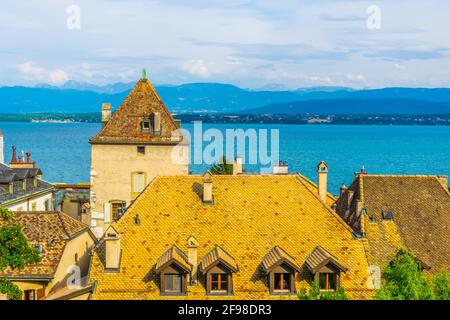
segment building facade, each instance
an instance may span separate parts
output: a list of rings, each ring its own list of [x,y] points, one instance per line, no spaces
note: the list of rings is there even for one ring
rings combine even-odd
[[[147,77],[144,70],[142,77],[115,113],[112,114],[110,105],[105,103],[102,107],[102,130],[90,140],[91,148],[91,185],[90,202],[91,224],[94,233],[99,237],[103,236],[104,231],[113,221],[118,219],[125,210],[157,175],[188,175],[188,161],[187,154],[189,146],[177,129],[181,126],[173,118]]]

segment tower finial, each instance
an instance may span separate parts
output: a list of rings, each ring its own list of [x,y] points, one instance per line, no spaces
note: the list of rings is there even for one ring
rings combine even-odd
[[[141,80],[147,80],[147,73],[145,68],[142,69]]]

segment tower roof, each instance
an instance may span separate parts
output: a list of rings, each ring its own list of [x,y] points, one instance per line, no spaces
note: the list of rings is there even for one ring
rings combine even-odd
[[[154,87],[146,77],[142,77],[135,86],[111,118],[107,124],[95,137],[91,138],[90,143],[95,144],[132,144],[136,143],[165,144],[179,143],[180,138],[172,137],[172,132],[178,128],[171,114],[159,96]],[[161,134],[155,135],[151,132],[144,132],[142,129],[142,121],[151,117],[155,113],[159,113],[161,118]]]

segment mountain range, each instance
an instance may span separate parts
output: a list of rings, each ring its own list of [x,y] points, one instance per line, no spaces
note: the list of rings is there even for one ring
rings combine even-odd
[[[302,88],[294,90],[276,90],[276,85],[271,85],[275,90],[255,90],[243,89],[229,84],[211,83],[193,83],[180,85],[160,85],[155,87],[170,110],[176,113],[189,113],[202,112],[213,113],[290,114],[297,113],[330,114],[430,114],[444,113],[450,114],[450,88],[427,89],[423,88],[399,88],[365,89],[359,90],[343,87],[322,87]],[[43,84],[33,87],[0,87],[0,113],[46,113],[50,112],[71,113],[88,113],[99,112],[101,104],[105,102],[111,103],[114,109],[118,107],[135,83],[118,83],[102,86],[70,81],[59,87]]]

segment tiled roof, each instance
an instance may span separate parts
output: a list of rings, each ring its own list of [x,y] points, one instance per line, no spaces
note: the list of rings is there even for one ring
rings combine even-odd
[[[218,246],[216,246],[204,256],[201,262],[201,268],[202,272],[206,272],[213,266],[218,262],[225,264],[225,266],[233,272],[237,272],[239,269],[234,258],[222,248]]]
[[[187,252],[189,238],[194,237],[198,242],[198,258],[204,257],[217,246],[232,255],[239,269],[233,276],[233,299],[273,299],[267,286],[267,277],[260,266],[264,256],[277,245],[287,251],[297,265],[302,265],[311,251],[319,245],[337,257],[349,270],[342,277],[341,282],[351,297],[370,297],[372,293],[367,289],[368,265],[363,242],[354,238],[352,229],[335,213],[320,201],[316,191],[298,175],[240,175],[236,176],[213,176],[214,205],[204,205],[201,200],[203,176],[191,176],[156,177],[153,181],[114,226],[121,235],[121,258],[120,273],[105,273],[101,255],[94,253],[90,276],[90,283],[97,281],[97,289],[93,299],[167,299],[159,294],[158,276],[151,271],[163,253],[174,245]],[[188,286],[187,299],[215,299],[207,294],[200,280],[198,286]],[[306,276],[302,273],[301,278],[296,280],[298,289],[303,284]],[[140,225],[135,225],[134,218],[138,213],[141,221]]]
[[[0,221],[0,226],[15,224],[20,225],[25,236],[31,246],[42,245],[42,258],[40,263],[35,265],[30,265],[21,270],[12,270],[9,268],[0,273],[0,276],[16,277],[21,278],[51,278],[54,274],[64,251],[67,241],[76,236],[80,233],[89,229],[89,226],[82,223],[61,212],[16,212],[10,222]]]
[[[155,89],[148,79],[141,79],[136,85],[113,115],[107,124],[100,132],[89,141],[94,144],[109,143],[178,143],[180,139],[172,136],[173,131],[178,129],[169,111],[157,93]],[[155,112],[159,112],[161,116],[161,133],[157,136],[149,132],[142,132],[141,122],[145,118],[149,118]]]
[[[305,262],[307,266],[313,273],[317,272],[319,268],[331,262],[334,266],[339,268],[340,270],[345,272],[348,268],[339,263],[338,259],[320,246],[318,246],[310,253]]]
[[[289,266],[295,270],[300,271],[300,269],[294,258],[291,256],[285,251],[278,246],[276,246],[270,250],[265,256],[262,261],[262,266],[265,271],[268,272],[274,267],[278,265],[283,262],[288,264]]]
[[[159,271],[170,263],[175,262],[176,264],[187,272],[189,272],[192,268],[187,259],[187,257],[180,249],[175,246],[173,246],[170,248],[159,257],[157,261],[155,266],[156,272],[160,272]]]
[[[403,247],[409,249],[419,260],[428,265],[435,271],[444,268],[450,269],[450,196],[446,177],[435,176],[387,175],[359,175],[348,189],[355,194],[350,200],[348,190],[337,202],[337,210],[342,217],[347,220],[357,233],[365,234],[369,243],[371,263],[384,266],[396,255],[399,249]],[[392,220],[383,219],[383,212],[392,212],[393,216]],[[361,200],[362,214],[356,212],[356,200]]]

